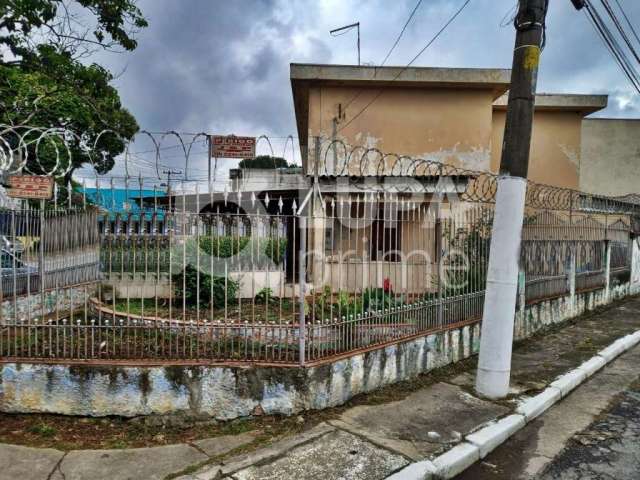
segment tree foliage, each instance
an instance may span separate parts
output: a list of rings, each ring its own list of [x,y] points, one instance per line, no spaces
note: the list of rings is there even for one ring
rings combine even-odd
[[[252,159],[244,159],[239,162],[238,168],[245,169],[271,169],[295,167],[295,165],[288,163],[284,158],[280,157],[275,157],[267,155],[260,155]]]
[[[92,46],[107,49],[119,47],[129,51],[135,49],[137,45],[134,35],[137,31],[147,26],[147,22],[133,0],[3,0],[0,4],[0,45],[6,47],[13,58],[11,63],[19,63],[24,59],[29,59],[35,52],[39,43],[54,46],[59,52],[76,53]]]
[[[126,141],[131,138],[139,128],[134,118],[122,105],[117,90],[110,84],[114,77],[108,70],[87,60],[98,49],[114,49],[133,50],[136,46],[135,33],[148,24],[133,0],[0,0],[0,103],[0,124],[11,126],[26,125],[42,129],[63,128],[76,132],[77,136],[67,138],[68,148],[59,140],[48,140],[37,145],[35,140],[40,133],[34,132],[25,140],[28,144],[28,169],[35,173],[45,173],[55,165],[57,155],[64,168],[71,162],[71,170],[63,182],[69,181],[74,170],[91,161],[99,173],[105,173],[113,167],[116,157],[124,151]],[[0,133],[5,141],[14,146],[18,138],[6,129]]]

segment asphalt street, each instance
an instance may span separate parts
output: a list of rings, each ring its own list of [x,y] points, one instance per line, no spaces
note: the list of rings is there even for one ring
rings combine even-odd
[[[457,480],[640,480],[640,371],[637,367],[640,361],[640,347],[636,347],[606,367],[573,393],[542,416],[532,422],[484,459],[457,477]]]
[[[566,449],[547,466],[540,480],[593,480],[597,479],[636,480],[640,478],[640,383],[636,383],[616,398],[610,408],[586,429],[573,437],[568,443]]]

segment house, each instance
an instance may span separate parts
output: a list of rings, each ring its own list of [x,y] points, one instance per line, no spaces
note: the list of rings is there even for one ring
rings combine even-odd
[[[640,119],[602,118],[585,118],[582,124],[580,178],[580,190],[603,195],[620,196],[637,192],[640,179]]]
[[[510,71],[503,69],[461,69],[410,67],[383,67],[292,64],[290,73],[298,134],[303,164],[308,174],[313,174],[313,137],[320,137],[326,145],[338,139],[350,148],[375,149],[380,152],[425,158],[473,170],[489,170],[491,153],[493,102],[507,91],[510,80]],[[358,157],[344,168],[346,158],[344,148],[331,146],[329,153],[321,148],[319,163],[319,174],[337,175],[344,173],[361,176],[398,174],[387,162],[382,170],[372,163],[361,166]]]
[[[586,116],[599,111],[607,106],[607,95],[545,94],[536,94],[528,177],[533,182],[560,187],[581,190],[581,176],[585,173],[582,167],[582,147],[583,125]],[[506,94],[496,100],[493,105],[492,132],[491,171],[498,172],[499,169],[507,105],[507,96]]]
[[[100,233],[113,233],[117,231],[132,231],[136,232],[156,230],[163,231],[164,227],[164,214],[162,209],[155,208],[166,195],[164,191],[149,189],[124,188],[111,186],[106,188],[94,187],[83,187],[82,192],[86,199],[98,207],[101,211],[99,226]]]
[[[173,191],[158,197],[143,192],[133,199],[145,210],[154,204],[169,210],[173,237],[202,236],[223,237],[239,244],[245,242],[260,260],[248,254],[224,265],[229,277],[240,281],[240,297],[252,297],[264,288],[270,288],[275,296],[293,296],[300,283],[300,269],[316,292],[329,285],[337,291],[357,292],[387,284],[412,299],[442,284],[440,265],[451,265],[455,270],[457,259],[442,257],[467,239],[456,237],[457,230],[481,243],[488,240],[491,209],[480,202],[461,204],[449,200],[479,185],[491,190],[491,177],[481,172],[498,172],[511,71],[503,69],[414,68],[291,64],[291,83],[303,169],[233,169],[225,192]],[[581,187],[584,117],[607,106],[606,95],[537,95],[531,152],[530,179],[536,182],[575,189]],[[277,262],[263,249],[275,246],[284,249]],[[131,208],[116,215],[119,219],[130,217]]]
[[[309,279],[315,285],[332,285],[339,290],[356,291],[381,286],[385,279],[410,297],[428,291],[439,281],[437,268],[442,250],[438,245],[443,230],[488,215],[482,204],[461,212],[445,198],[465,191],[469,183],[478,181],[473,171],[487,171],[491,164],[493,103],[508,90],[510,70],[492,69],[406,68],[291,64],[291,81],[303,170],[318,186],[310,200],[300,205],[310,217],[306,248],[310,252]],[[449,224],[440,222],[438,209],[449,209]],[[442,171],[440,164],[452,165],[462,170]],[[426,159],[417,165],[412,158]]]
[[[383,278],[394,278],[408,294],[428,290],[424,283],[440,261],[443,249],[438,245],[444,227],[434,216],[434,209],[457,209],[446,197],[465,190],[470,182],[487,181],[480,172],[497,172],[499,167],[511,70],[297,64],[291,64],[290,75],[304,173],[318,186],[310,196],[315,201],[301,204],[310,221],[306,249],[312,253],[309,278],[315,284],[330,284],[351,291],[381,284]],[[582,146],[591,144],[582,136],[585,117],[606,107],[607,95],[541,94],[536,96],[529,176],[533,182],[578,190],[587,177],[581,169]],[[473,224],[488,213],[479,207],[451,214],[453,224]],[[434,187],[447,184],[453,187],[445,190]]]

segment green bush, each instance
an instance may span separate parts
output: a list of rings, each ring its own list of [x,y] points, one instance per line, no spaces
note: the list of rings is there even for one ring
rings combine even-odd
[[[367,288],[362,294],[364,310],[367,311],[372,311],[387,310],[392,307],[396,306],[396,301],[390,293],[381,288]]]
[[[283,261],[286,253],[287,239],[270,237],[266,238],[250,237],[216,236],[209,237],[201,237],[199,243],[201,251],[216,258],[229,258],[237,256],[237,260],[243,263],[247,263],[253,261],[253,263],[260,266],[265,264],[270,261],[279,266]]]
[[[336,294],[332,294],[331,287],[327,285],[323,289],[322,293],[316,298],[315,313],[316,319],[328,319],[331,315],[335,318],[339,316],[344,317],[354,316],[367,311],[361,298],[357,295],[353,297],[347,292],[340,290]]]
[[[225,305],[225,280],[226,282],[226,298],[227,304],[236,304],[237,298],[239,283],[229,278],[216,276],[212,276],[202,272],[198,273],[197,269],[191,265],[187,265],[183,271],[172,276],[174,284],[175,299],[177,303],[182,303],[185,299],[187,305],[192,306],[196,305],[198,300],[198,287],[200,292],[200,306],[212,306],[216,308],[223,308]]]
[[[275,297],[273,295],[273,291],[270,287],[265,287],[260,290],[255,296],[255,300],[260,303],[264,304],[271,303],[275,301]]]
[[[279,238],[269,237],[264,243],[264,251],[267,257],[277,265],[279,265],[283,262],[286,252],[287,242],[287,238]]]
[[[246,247],[249,242],[250,238],[246,237],[216,236],[210,236],[208,237],[202,237],[199,239],[200,249],[208,255],[220,258],[229,258],[236,255],[241,252],[245,251]]]

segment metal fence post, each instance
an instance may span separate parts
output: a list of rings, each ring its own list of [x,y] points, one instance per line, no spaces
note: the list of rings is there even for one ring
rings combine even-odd
[[[44,292],[45,286],[45,273],[44,250],[44,245],[45,237],[44,239],[45,219],[45,200],[40,200],[40,212],[39,216],[40,222],[40,234],[39,251],[38,260],[39,282],[41,302],[40,309],[41,307],[41,314],[44,318],[45,306]]]
[[[521,264],[519,271],[518,282],[518,291],[519,311],[522,319],[524,318],[524,314],[526,303],[526,275],[525,270]]]
[[[637,293],[640,289],[640,247],[639,240],[640,242],[640,237],[633,237],[630,239],[631,245],[630,275],[630,289],[632,294]]]
[[[576,251],[577,245],[573,241],[570,247],[570,261],[568,274],[569,278],[568,277],[570,300],[572,313],[575,311],[576,304]]]
[[[612,242],[609,240],[605,240],[605,298],[608,303],[610,296],[610,283],[611,261],[611,246]]]
[[[441,214],[441,204],[437,202],[436,207],[435,229],[434,227],[436,257],[437,279],[438,298],[436,315],[438,328],[443,326],[443,291],[442,284],[443,280],[442,275],[442,253],[443,241],[442,234],[443,236]]]
[[[306,265],[306,217],[301,214],[298,216],[299,224],[300,238],[299,261],[299,270],[298,274],[299,288],[299,359],[301,367],[305,365],[306,339],[306,327],[305,304]]]

